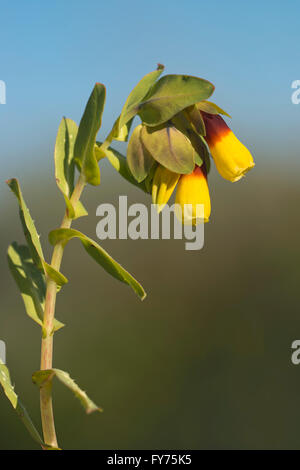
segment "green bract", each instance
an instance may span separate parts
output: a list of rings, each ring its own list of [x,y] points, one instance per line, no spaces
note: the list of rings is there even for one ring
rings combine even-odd
[[[157,126],[167,121],[180,111],[200,101],[208,98],[214,92],[214,86],[209,82],[203,79],[191,76],[183,75],[166,75],[159,80],[152,88],[144,101],[140,103],[138,113],[142,121],[149,126]]]
[[[199,134],[200,135],[204,135],[206,134],[205,125],[203,119],[199,110],[196,105],[192,105],[184,110],[186,116],[195,132]]]
[[[195,151],[188,138],[171,123],[157,128],[151,128],[144,126],[141,133],[142,142],[148,151],[156,161],[175,173],[187,174],[193,171],[195,163]]]
[[[138,112],[140,108],[140,104],[142,101],[151,90],[155,83],[158,77],[160,76],[164,69],[164,66],[159,64],[157,70],[151,72],[142,78],[141,80],[132,91],[126,101],[119,118],[118,125],[118,131],[121,132],[123,126],[129,122]]]
[[[185,75],[167,75],[157,79],[164,69],[161,65],[157,70],[145,76],[132,91],[127,100],[110,136],[110,140],[127,140],[134,116],[138,115],[142,122],[133,131],[129,140],[126,159],[118,152],[110,147],[105,153],[112,166],[126,179],[146,192],[151,192],[151,184],[153,177],[153,173],[157,163],[174,172],[182,174],[190,174],[194,169],[195,165],[202,166],[204,162],[208,174],[210,167],[210,161],[208,148],[204,137],[206,133],[205,125],[200,110],[206,111],[214,114],[219,113],[228,114],[215,104],[207,100],[214,90],[213,84],[201,78]]]
[[[204,100],[199,103],[197,103],[197,108],[202,111],[212,114],[221,114],[225,115],[230,118],[232,117],[225,111],[217,105],[215,103],[208,101]]]
[[[143,142],[141,138],[141,134],[143,129],[143,125],[138,125],[134,130],[129,141],[127,152],[127,162],[130,170],[135,179],[139,182],[143,181],[145,179],[154,163],[154,159],[149,152]]]

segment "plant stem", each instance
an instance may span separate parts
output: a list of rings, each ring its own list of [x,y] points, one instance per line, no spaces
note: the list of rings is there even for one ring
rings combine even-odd
[[[53,327],[57,289],[56,283],[48,277],[47,279],[46,292],[45,307],[43,325],[43,333],[41,349],[41,359],[40,370],[52,369],[53,349]],[[41,417],[43,430],[44,442],[49,446],[57,448],[58,447],[55,428],[52,403],[52,381],[47,381],[40,387],[40,401]],[[62,243],[57,243],[54,247],[51,263],[52,267],[59,271],[62,259],[64,248]],[[85,185],[85,177],[81,174],[74,189],[71,200],[74,207],[79,200]],[[66,211],[63,219],[60,228],[70,228],[72,220]]]

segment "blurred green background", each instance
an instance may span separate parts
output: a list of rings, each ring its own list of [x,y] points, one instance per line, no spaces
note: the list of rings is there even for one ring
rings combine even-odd
[[[299,298],[299,212],[300,192],[297,180],[299,166],[268,165],[255,145],[256,168],[240,182],[233,184],[223,181],[213,169],[209,178],[213,210],[210,224],[205,225],[205,246],[200,252],[185,251],[183,241],[143,241],[119,240],[103,242],[103,246],[142,282],[148,293],[147,299],[142,303],[128,287],[111,278],[86,255],[78,241],[68,244],[61,270],[71,281],[58,296],[57,316],[67,326],[55,335],[54,365],[69,372],[97,403],[104,407],[104,413],[87,416],[71,393],[58,382],[54,388],[54,405],[59,442],[65,448],[127,449],[289,448],[299,448],[298,425],[300,418],[300,368],[291,364],[291,342],[300,337]],[[6,248],[11,240],[23,241],[14,197],[2,183],[1,192],[1,338],[7,342],[7,360],[17,390],[37,425],[39,421],[38,391],[31,382],[31,373],[39,368],[40,330],[25,314],[21,298],[8,271],[5,259]],[[27,173],[22,179],[23,192],[47,248],[47,232],[58,225],[64,202],[52,177]],[[97,188],[88,187],[83,199],[91,214],[75,224],[95,239],[96,207],[102,202],[117,202],[119,194],[129,194],[129,202],[151,202],[142,192],[129,186],[104,162],[102,166],[102,185]],[[0,396],[1,449],[36,448],[6,399]]]

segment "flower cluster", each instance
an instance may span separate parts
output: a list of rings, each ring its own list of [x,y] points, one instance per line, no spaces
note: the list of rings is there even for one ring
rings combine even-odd
[[[196,105],[192,115],[189,110],[184,110],[162,126],[149,128],[142,124],[133,133],[129,142],[127,159],[129,167],[133,175],[138,178],[137,167],[141,162],[148,173],[144,174],[148,189],[152,194],[152,202],[157,205],[157,210],[161,211],[170,198],[176,187],[176,194],[175,203],[181,205],[184,224],[195,224],[199,221],[196,211],[198,205],[202,204],[204,208],[204,222],[208,222],[211,211],[211,205],[207,179],[210,166],[208,151],[209,150],[217,169],[222,177],[232,182],[238,181],[255,165],[250,152],[237,138],[219,114],[203,111]],[[203,128],[203,136],[198,132],[194,118],[196,111]]]
[[[237,138],[228,126],[221,115],[230,116],[213,102],[207,100],[214,91],[214,86],[204,79],[183,75],[167,75],[156,81],[164,69],[160,64],[157,70],[145,76],[129,95],[121,114],[115,124],[114,138],[118,140],[127,140],[133,118],[137,115],[141,118],[141,123],[133,131],[129,140],[126,159],[126,166],[129,171],[129,177],[121,163],[110,159],[114,167],[127,179],[148,193],[152,194],[152,201],[160,212],[176,189],[175,203],[181,208],[180,215],[184,224],[197,224],[200,219],[205,222],[209,221],[211,210],[210,198],[207,180],[210,169],[211,156],[221,176],[232,182],[239,181],[255,164],[249,151]],[[198,206],[205,207],[199,217]]]

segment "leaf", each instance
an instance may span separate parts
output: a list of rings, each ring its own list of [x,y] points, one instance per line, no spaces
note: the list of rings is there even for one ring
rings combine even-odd
[[[75,172],[74,153],[74,147],[78,129],[76,123],[70,119],[63,118],[60,124],[57,135],[54,154],[55,166],[55,172],[56,182],[63,195],[70,199],[72,193],[74,189],[74,176]]]
[[[215,103],[208,101],[204,100],[198,103],[197,104],[197,108],[202,111],[212,114],[221,114],[225,115],[230,118],[232,117],[225,111],[217,105]]]
[[[23,228],[24,233],[32,258],[38,267],[42,269],[42,261],[44,258],[38,234],[36,230],[35,226],[25,202],[17,179],[14,178],[7,181],[8,185],[17,198],[19,203],[20,209],[20,216]]]
[[[65,200],[68,212],[68,216],[73,219],[75,220],[81,217],[89,215],[87,211],[80,200],[79,199],[74,207],[70,200],[65,197]]]
[[[214,86],[209,82],[203,79],[191,76],[183,75],[166,75],[157,81],[144,101],[140,103],[138,113],[143,122],[149,126],[157,126],[167,121],[180,111],[209,97],[214,92]]]
[[[38,234],[36,230],[35,226],[25,202],[17,179],[14,178],[7,181],[6,182],[10,188],[17,198],[19,203],[20,209],[20,216],[23,229],[24,233],[32,259],[38,268],[40,269],[57,283],[58,287],[60,287],[69,281],[64,276],[53,268],[47,263],[45,262]]]
[[[115,170],[125,179],[130,183],[134,185],[145,192],[148,192],[145,186],[145,182],[138,183],[132,175],[128,167],[127,161],[126,157],[116,150],[111,147],[105,150],[106,156],[108,160]],[[98,145],[102,145],[99,142]]]
[[[203,136],[195,132],[193,127],[183,111],[172,118],[172,121],[178,129],[188,137],[195,151],[194,159],[195,157],[195,162],[198,166],[202,166],[203,162],[205,162],[206,171],[209,172],[210,168],[210,160],[208,148],[205,140]]]
[[[5,394],[8,399],[15,410],[17,414],[33,438],[39,445],[44,446],[43,441],[39,433],[32,422],[28,413],[25,408],[20,401],[17,394],[15,393],[14,388],[11,382],[10,375],[9,371],[6,365],[0,360],[0,383],[2,386]]]
[[[122,110],[119,119],[119,124],[118,128],[120,134],[120,131],[123,127],[129,121],[138,113],[139,109],[139,105],[151,89],[155,83],[158,78],[164,70],[164,65],[159,64],[156,70],[147,74],[148,75],[144,76],[132,91],[128,97]]]
[[[110,137],[111,137],[110,141],[115,140],[125,142],[129,139],[128,138],[131,127],[134,117],[133,117],[120,128],[119,125],[120,119],[120,115],[116,121],[115,121]]]
[[[156,170],[159,164],[156,162],[155,162],[145,180],[144,181],[145,187],[145,191],[150,194],[152,193],[152,184]]]
[[[53,280],[54,280],[58,287],[59,288],[61,287],[68,282],[67,278],[61,273],[55,269],[49,264],[45,262],[43,262],[44,269],[46,274]]]
[[[89,414],[95,411],[104,411],[94,403],[87,395],[84,391],[79,388],[79,387],[66,371],[65,372],[59,369],[51,369],[49,370],[41,370],[34,373],[32,377],[33,382],[40,387],[46,382],[52,380],[55,375],[58,380],[62,382],[66,387],[70,389],[79,400],[83,406],[87,414]]]
[[[41,326],[43,326],[43,315],[45,304],[45,295],[46,289],[45,278],[42,272],[37,268],[32,259],[28,247],[19,245],[15,242],[8,247],[8,264],[13,277],[20,291],[25,307],[26,312],[29,317]],[[54,331],[56,331],[64,326],[64,324],[55,319],[54,322]]]
[[[85,176],[87,182],[93,185],[98,185],[100,182],[100,173],[94,148],[97,134],[101,126],[102,115],[104,107],[106,93],[104,85],[97,83],[94,88],[90,96],[80,123],[74,149],[74,155],[76,163]]]
[[[207,174],[209,173],[210,169],[210,157],[207,145],[203,137],[195,134],[192,139],[192,141],[193,145],[196,150],[196,154],[197,158],[195,159],[195,163],[199,166],[201,166],[204,161]],[[199,162],[198,163],[198,158],[200,158]]]
[[[204,153],[206,152],[209,160],[209,156],[206,145],[203,142],[200,135],[196,132],[193,125],[187,117],[185,112],[181,112],[172,118],[172,122],[178,130],[184,134],[189,140],[194,149],[194,161],[198,166],[202,166],[204,159]]]
[[[187,174],[191,173],[194,168],[195,160],[194,162],[195,151],[191,143],[187,137],[175,127],[172,123],[167,123],[169,124],[156,128],[152,128],[144,126],[141,132],[141,139],[146,148],[155,160],[168,169],[176,173]]]
[[[141,182],[145,179],[154,163],[154,160],[143,144],[140,136],[142,128],[142,125],[138,125],[134,130],[129,141],[127,152],[127,160],[128,166],[132,174],[137,181],[137,182]]]
[[[74,149],[75,142],[78,130],[78,127],[76,123],[70,119],[63,118],[60,124],[56,140],[54,156],[55,162],[55,174],[57,186],[63,194],[68,212],[68,216],[73,219],[75,219],[88,214],[86,210],[79,200],[74,208],[70,199],[74,189],[74,176],[75,172]]]
[[[57,229],[49,232],[49,240],[52,245],[58,242],[65,244],[73,238],[79,238],[85,249],[90,256],[110,274],[118,280],[127,284],[133,289],[142,300],[147,296],[143,288],[135,278],[134,278],[119,264],[100,246],[94,241],[75,229]]]

